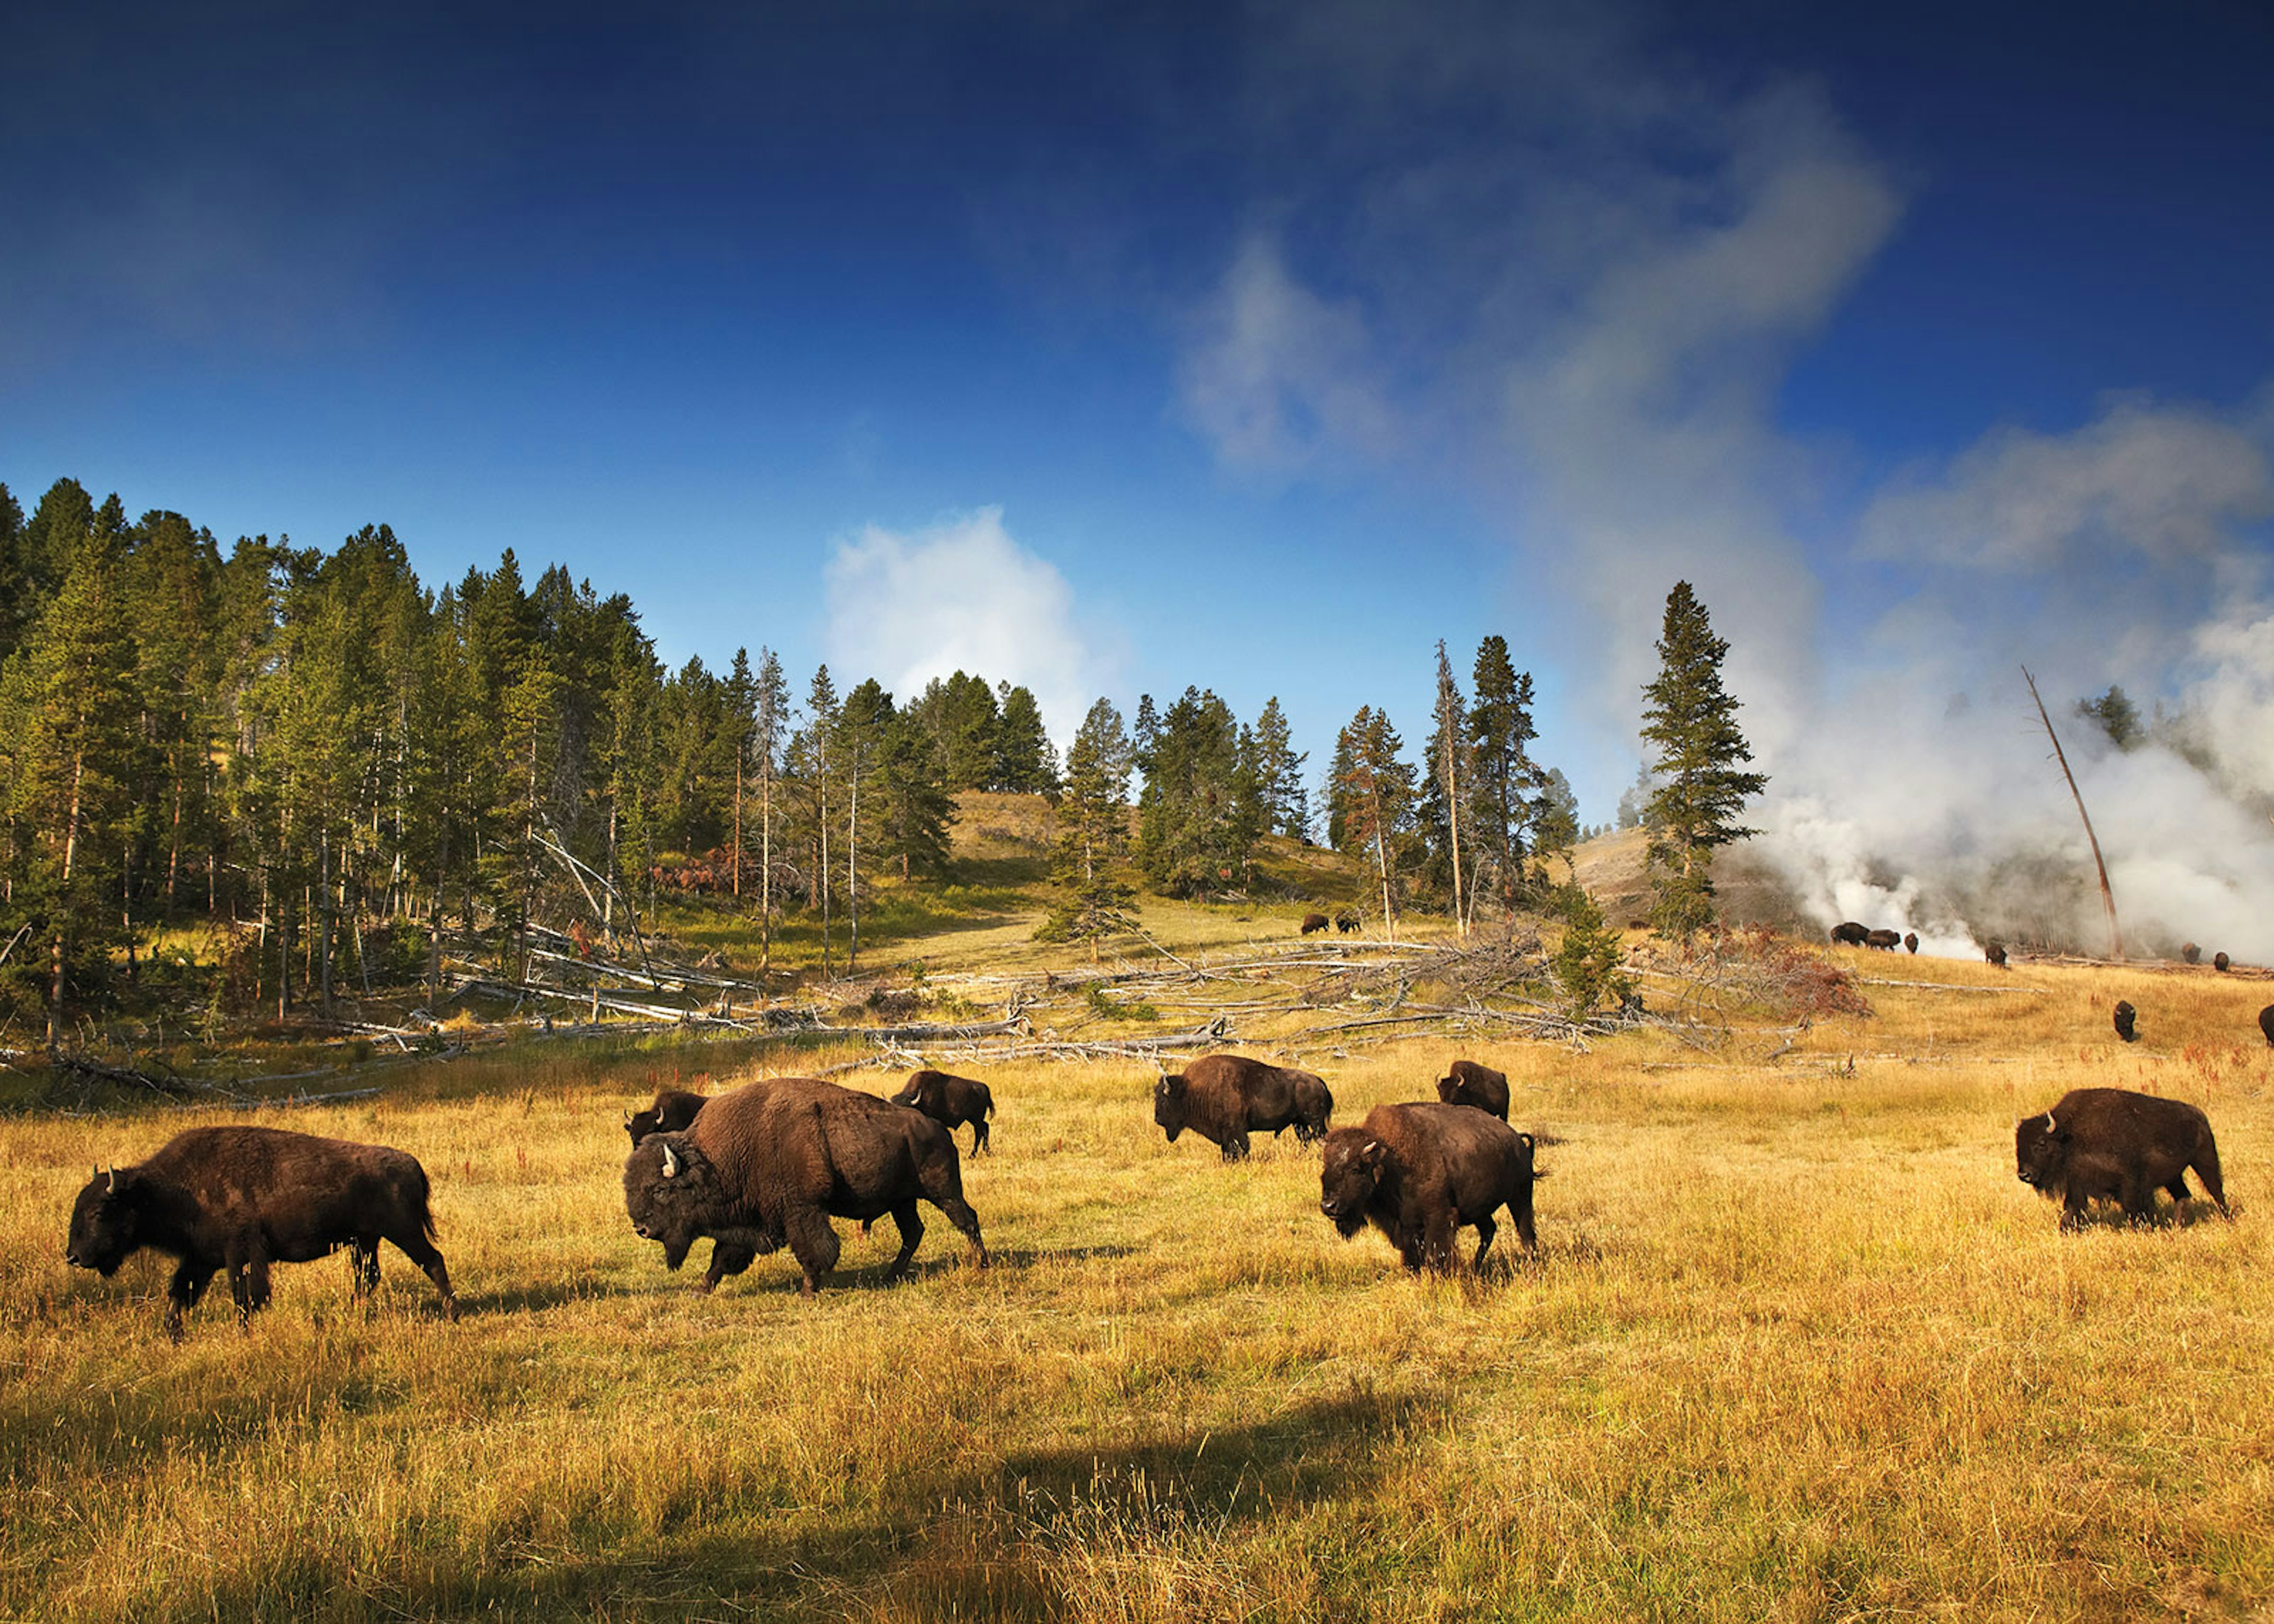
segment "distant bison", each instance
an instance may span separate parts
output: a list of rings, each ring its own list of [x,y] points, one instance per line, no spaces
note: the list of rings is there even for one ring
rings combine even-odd
[[[1830,933],[1830,939],[1835,945],[1863,946],[1866,944],[1870,933],[1868,928],[1859,922],[1851,921],[1842,922],[1833,928]]]
[[[839,1259],[840,1244],[828,1219],[893,1217],[902,1241],[888,1274],[903,1277],[923,1232],[916,1203],[929,1199],[968,1240],[981,1267],[989,1261],[977,1218],[962,1196],[958,1152],[948,1130],[913,1109],[817,1079],[772,1078],[712,1098],[688,1132],[651,1134],[628,1158],[623,1177],[627,1212],[640,1237],[663,1244],[667,1267],[680,1268],[695,1241],[707,1236],[714,1244],[704,1291],[786,1244],[803,1271],[802,1293],[809,1297]]]
[[[178,1134],[140,1165],[98,1172],[77,1197],[71,1218],[65,1259],[109,1278],[132,1253],[146,1246],[177,1258],[163,1326],[178,1341],[184,1312],[199,1301],[215,1273],[226,1269],[241,1326],[269,1301],[271,1263],[309,1261],[349,1248],[354,1296],[361,1300],[378,1282],[378,1242],[387,1239],[422,1268],[437,1286],[446,1316],[456,1319],[456,1301],[429,1207],[429,1182],[419,1163],[404,1151],[263,1127],[230,1125],[192,1129]]]
[[[2274,1048],[2274,1005],[2270,1005],[2261,1011],[2259,1018],[2259,1025],[2266,1039],[2270,1048]]]
[[[1995,966],[2005,967],[2007,964],[2007,951],[2002,942],[1992,939],[1984,949],[1985,962]]]
[[[2228,954],[2223,951],[2216,953],[2213,959],[2213,966],[2216,972],[2225,973],[2230,969],[2231,960]]]
[[[1328,1136],[1322,1163],[1321,1210],[1346,1240],[1371,1222],[1391,1241],[1407,1270],[1449,1271],[1455,1265],[1454,1240],[1459,1227],[1475,1226],[1480,1237],[1473,1264],[1480,1268],[1497,1231],[1494,1213],[1505,1207],[1527,1252],[1537,1252],[1532,1206],[1534,1144],[1532,1139],[1472,1108],[1440,1102],[1378,1105],[1359,1127],[1338,1129]]]
[[[1336,927],[1339,934],[1352,934],[1360,930],[1362,924],[1361,917],[1355,912],[1345,910],[1337,914],[1335,921]]]
[[[1865,943],[1869,948],[1892,952],[1895,951],[1901,941],[1900,935],[1890,929],[1875,929],[1869,932]]]
[[[2152,1219],[2155,1192],[2160,1187],[2181,1203],[2191,1198],[2184,1173],[2192,1167],[2223,1214],[2227,1210],[2213,1133],[2203,1111],[2190,1103],[2112,1088],[2090,1088],[2070,1091],[2047,1112],[2018,1122],[2015,1142],[2017,1177],[2044,1196],[2063,1201],[2062,1229],[2081,1228],[2088,1204],[2094,1199],[2115,1199],[2135,1225]]]
[[[1510,1094],[1505,1074],[1464,1058],[1451,1062],[1448,1074],[1436,1082],[1439,1101],[1449,1104],[1462,1104],[1474,1107],[1505,1121],[1509,1113]]]
[[[624,1127],[635,1147],[648,1136],[658,1132],[683,1132],[690,1125],[705,1103],[708,1096],[689,1091],[671,1089],[659,1091],[652,1104],[646,1110],[627,1114]]]
[[[912,1107],[951,1131],[968,1123],[975,1129],[973,1155],[989,1150],[990,1118],[995,1110],[990,1091],[985,1083],[924,1068],[912,1073],[901,1089],[890,1097],[892,1102]]]
[[[2190,966],[2199,964],[2201,958],[2201,950],[2198,944],[2193,942],[2188,942],[2181,945],[2180,951],[2183,961]]]
[[[1327,930],[1331,921],[1324,913],[1313,912],[1306,914],[1301,921],[1300,933],[1305,936]]]
[[[1155,1119],[1171,1144],[1186,1127],[1219,1147],[1226,1162],[1247,1156],[1251,1132],[1280,1132],[1292,1125],[1301,1144],[1326,1135],[1333,1106],[1332,1094],[1322,1079],[1314,1074],[1227,1053],[1197,1058],[1181,1073],[1161,1076],[1155,1089]]]
[[[2114,1006],[2112,1015],[2114,1028],[2122,1041],[2128,1043],[2136,1041],[2135,1021],[2136,1012],[2134,1006],[2127,1001],[2120,1000]]]
[[[1918,951],[1919,939],[1915,931],[1905,935],[1903,938],[1903,945],[1909,953],[1915,956]]]

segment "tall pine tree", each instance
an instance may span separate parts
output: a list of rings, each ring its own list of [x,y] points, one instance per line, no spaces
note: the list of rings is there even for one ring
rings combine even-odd
[[[1745,801],[1766,788],[1766,776],[1739,770],[1752,754],[1736,723],[1738,703],[1723,687],[1721,668],[1730,645],[1713,634],[1708,612],[1685,580],[1668,595],[1658,650],[1662,663],[1659,676],[1645,688],[1642,736],[1655,750],[1648,769],[1659,783],[1646,808],[1648,866],[1657,891],[1652,921],[1663,935],[1686,940],[1713,919],[1712,860],[1715,849],[1756,832],[1735,822]]]

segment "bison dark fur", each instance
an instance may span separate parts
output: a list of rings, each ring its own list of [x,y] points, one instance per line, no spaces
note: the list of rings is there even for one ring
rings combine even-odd
[[[2062,1229],[2082,1227],[2089,1202],[2095,1199],[2115,1199],[2135,1225],[2153,1219],[2155,1191],[2164,1189],[2178,1202],[2190,1199],[2184,1174],[2192,1167],[2223,1214],[2227,1212],[2215,1140],[2205,1113],[2190,1103],[2112,1088],[2071,1090],[2047,1112],[2023,1118],[2017,1124],[2015,1144],[2017,1177],[2045,1196],[2063,1202]]]
[[[1462,1058],[1450,1064],[1448,1074],[1436,1082],[1439,1099],[1444,1103],[1471,1105],[1506,1122],[1510,1097],[1505,1074]]]
[[[1456,1263],[1454,1243],[1457,1228],[1472,1224],[1480,1237],[1473,1264],[1480,1268],[1497,1231],[1494,1213],[1506,1207],[1526,1251],[1537,1252],[1532,1205],[1534,1140],[1472,1108],[1439,1102],[1378,1105],[1359,1127],[1340,1129],[1328,1135],[1322,1163],[1321,1210],[1347,1240],[1371,1222],[1395,1244],[1407,1270],[1449,1271]]]
[[[1344,911],[1337,914],[1335,920],[1336,928],[1340,934],[1356,933],[1361,929],[1362,921],[1359,914],[1352,911]]]
[[[1870,935],[1869,929],[1859,922],[1850,921],[1842,922],[1833,928],[1830,933],[1830,940],[1836,945],[1864,946]]]
[[[627,1160],[623,1178],[627,1210],[637,1234],[664,1244],[666,1267],[679,1268],[696,1240],[708,1236],[715,1244],[702,1289],[749,1267],[756,1257],[787,1245],[802,1268],[803,1294],[811,1296],[840,1254],[831,1217],[868,1221],[890,1214],[902,1241],[888,1273],[894,1280],[905,1275],[923,1232],[917,1202],[929,1200],[968,1238],[982,1267],[989,1261],[977,1218],[962,1196],[959,1154],[948,1130],[914,1109],[817,1079],[773,1078],[715,1096],[686,1132],[651,1134]]]
[[[2184,962],[2191,966],[2199,964],[2201,957],[2201,949],[2195,942],[2188,942],[2180,946],[2180,955]]]
[[[681,1090],[659,1090],[652,1105],[644,1111],[627,1115],[625,1128],[634,1147],[652,1133],[659,1132],[683,1132],[690,1125],[708,1099],[706,1095]]]
[[[1155,1091],[1155,1119],[1171,1144],[1186,1127],[1220,1147],[1224,1161],[1241,1159],[1249,1154],[1251,1132],[1279,1132],[1292,1125],[1299,1142],[1307,1143],[1327,1134],[1333,1105],[1332,1095],[1323,1080],[1314,1074],[1233,1055],[1218,1054],[1191,1061],[1183,1073],[1161,1076]]]
[[[348,1247],[355,1297],[365,1297],[378,1282],[378,1244],[387,1239],[422,1268],[439,1289],[445,1314],[456,1319],[456,1301],[430,1212],[428,1180],[418,1160],[400,1150],[264,1127],[230,1125],[192,1129],[176,1136],[142,1164],[98,1172],[77,1197],[71,1218],[65,1259],[109,1277],[136,1251],[147,1247],[177,1259],[163,1325],[178,1341],[184,1312],[200,1298],[215,1273],[226,1270],[241,1325],[270,1299],[269,1265],[312,1260]]]
[[[1312,912],[1306,914],[1301,921],[1300,934],[1306,936],[1317,932],[1323,932],[1329,929],[1330,921],[1328,915],[1322,913]]]
[[[2259,1018],[2259,1025],[2270,1048],[2274,1048],[2274,1005],[2270,1005],[2261,1011]]]
[[[973,1155],[990,1150],[990,1119],[995,1109],[987,1084],[925,1068],[912,1073],[901,1089],[889,1098],[895,1103],[912,1107],[951,1131],[968,1123],[975,1129]]]
[[[1984,948],[1985,962],[1992,966],[2002,967],[2007,965],[2007,951],[2002,942],[1992,940]]]
[[[2213,967],[2217,972],[2225,973],[2229,970],[2232,962],[2228,954],[2222,951],[2215,953],[2213,959]]]
[[[2135,1028],[2136,1011],[2128,1002],[2120,1000],[2113,1008],[2112,1019],[2115,1031],[2122,1041],[2128,1043],[2137,1041]]]
[[[1868,948],[1892,952],[1895,951],[1901,941],[1899,934],[1890,929],[1875,929],[1869,932],[1865,943]]]
[[[1903,937],[1903,944],[1908,952],[1914,956],[1917,953],[1919,946],[1919,939],[1915,932],[1909,932]]]

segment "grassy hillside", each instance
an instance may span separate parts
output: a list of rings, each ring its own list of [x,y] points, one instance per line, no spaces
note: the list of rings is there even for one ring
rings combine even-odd
[[[376,1310],[356,1309],[342,1263],[280,1267],[275,1304],[240,1335],[222,1296],[195,1310],[178,1349],[157,1330],[165,1267],[146,1256],[107,1282],[62,1264],[64,1214],[94,1161],[138,1158],[206,1112],[0,1118],[0,1344],[11,1372],[0,1404],[0,1615],[67,1619],[340,1618],[1314,1620],[2241,1617],[2274,1598],[2274,1253],[2267,1228],[2274,1061],[2253,1026],[2264,986],[2202,974],[1895,962],[1851,954],[1872,1015],[1645,1030],[1565,1047],[1350,1033],[1298,1038],[1333,1010],[1241,1017],[1242,1048],[1292,1053],[1329,1077],[1344,1123],[1378,1101],[1420,1097],[1456,1051],[1509,1071],[1518,1124],[1543,1135],[1540,1257],[1445,1281],[1408,1279],[1378,1236],[1344,1244],[1319,1215],[1316,1154],[1270,1142],[1242,1167],[1152,1128],[1144,1061],[993,1064],[998,1154],[966,1165],[996,1265],[979,1272],[932,1214],[912,1282],[885,1285],[892,1226],[847,1241],[840,1275],[811,1303],[779,1254],[704,1299],[629,1230],[619,1190],[622,1109],[659,1083],[830,1066],[868,1053],[845,1040],[672,1049],[547,1043],[394,1071],[380,1097],[291,1115],[290,1125],[403,1146],[426,1165],[464,1318],[441,1324],[427,1282],[390,1251]],[[2011,1173],[2013,1119],[2088,1083],[2114,1083],[2201,1101],[2216,1124],[2238,1220],[2069,1236]],[[1027,951],[1011,906],[908,940],[928,965],[993,966]],[[1155,912],[1182,944],[1292,934],[1278,914],[1229,907]],[[2118,996],[2139,1004],[2147,1042],[2119,1047],[2105,1012]],[[1234,1002],[1247,972],[1191,995]]]

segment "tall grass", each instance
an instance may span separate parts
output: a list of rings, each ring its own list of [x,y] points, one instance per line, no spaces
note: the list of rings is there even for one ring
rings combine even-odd
[[[398,1075],[382,1098],[294,1116],[291,1125],[402,1146],[426,1165],[464,1319],[440,1323],[428,1282],[390,1251],[377,1305],[354,1305],[343,1262],[280,1268],[275,1304],[240,1335],[222,1297],[194,1310],[178,1349],[158,1330],[165,1265],[145,1257],[107,1282],[62,1264],[63,1217],[94,1160],[138,1158],[200,1115],[0,1120],[0,1614],[59,1619],[518,1617],[1129,1620],[2094,1618],[2236,1615],[2274,1594],[2274,1289],[2269,1268],[2270,1054],[2245,1043],[2264,984],[2084,970],[2013,972],[1874,958],[1874,973],[2028,994],[1872,988],[1874,1017],[1819,1023],[1772,1063],[1773,1035],[1741,1033],[1707,1051],[1649,1034],[1563,1049],[1425,1041],[1310,1052],[1349,1123],[1377,1101],[1421,1097],[1456,1051],[1509,1071],[1517,1124],[1543,1134],[1540,1257],[1449,1280],[1408,1279],[1378,1236],[1342,1243],[1318,1214],[1315,1155],[1269,1140],[1243,1166],[1153,1129],[1141,1064],[992,1069],[998,1154],[965,1165],[997,1265],[979,1272],[930,1209],[915,1279],[887,1288],[892,1226],[847,1243],[840,1275],[809,1304],[781,1255],[703,1298],[629,1232],[621,1205],[621,1108],[671,1072],[669,1055],[541,1051]],[[2069,1236],[2011,1173],[2014,1117],[2098,1081],[2193,1098],[2211,1111],[2239,1219]],[[2118,995],[2142,1006],[2142,1045],[2118,1046],[2105,1011]],[[743,1065],[801,1070],[855,1051],[752,1053]]]

